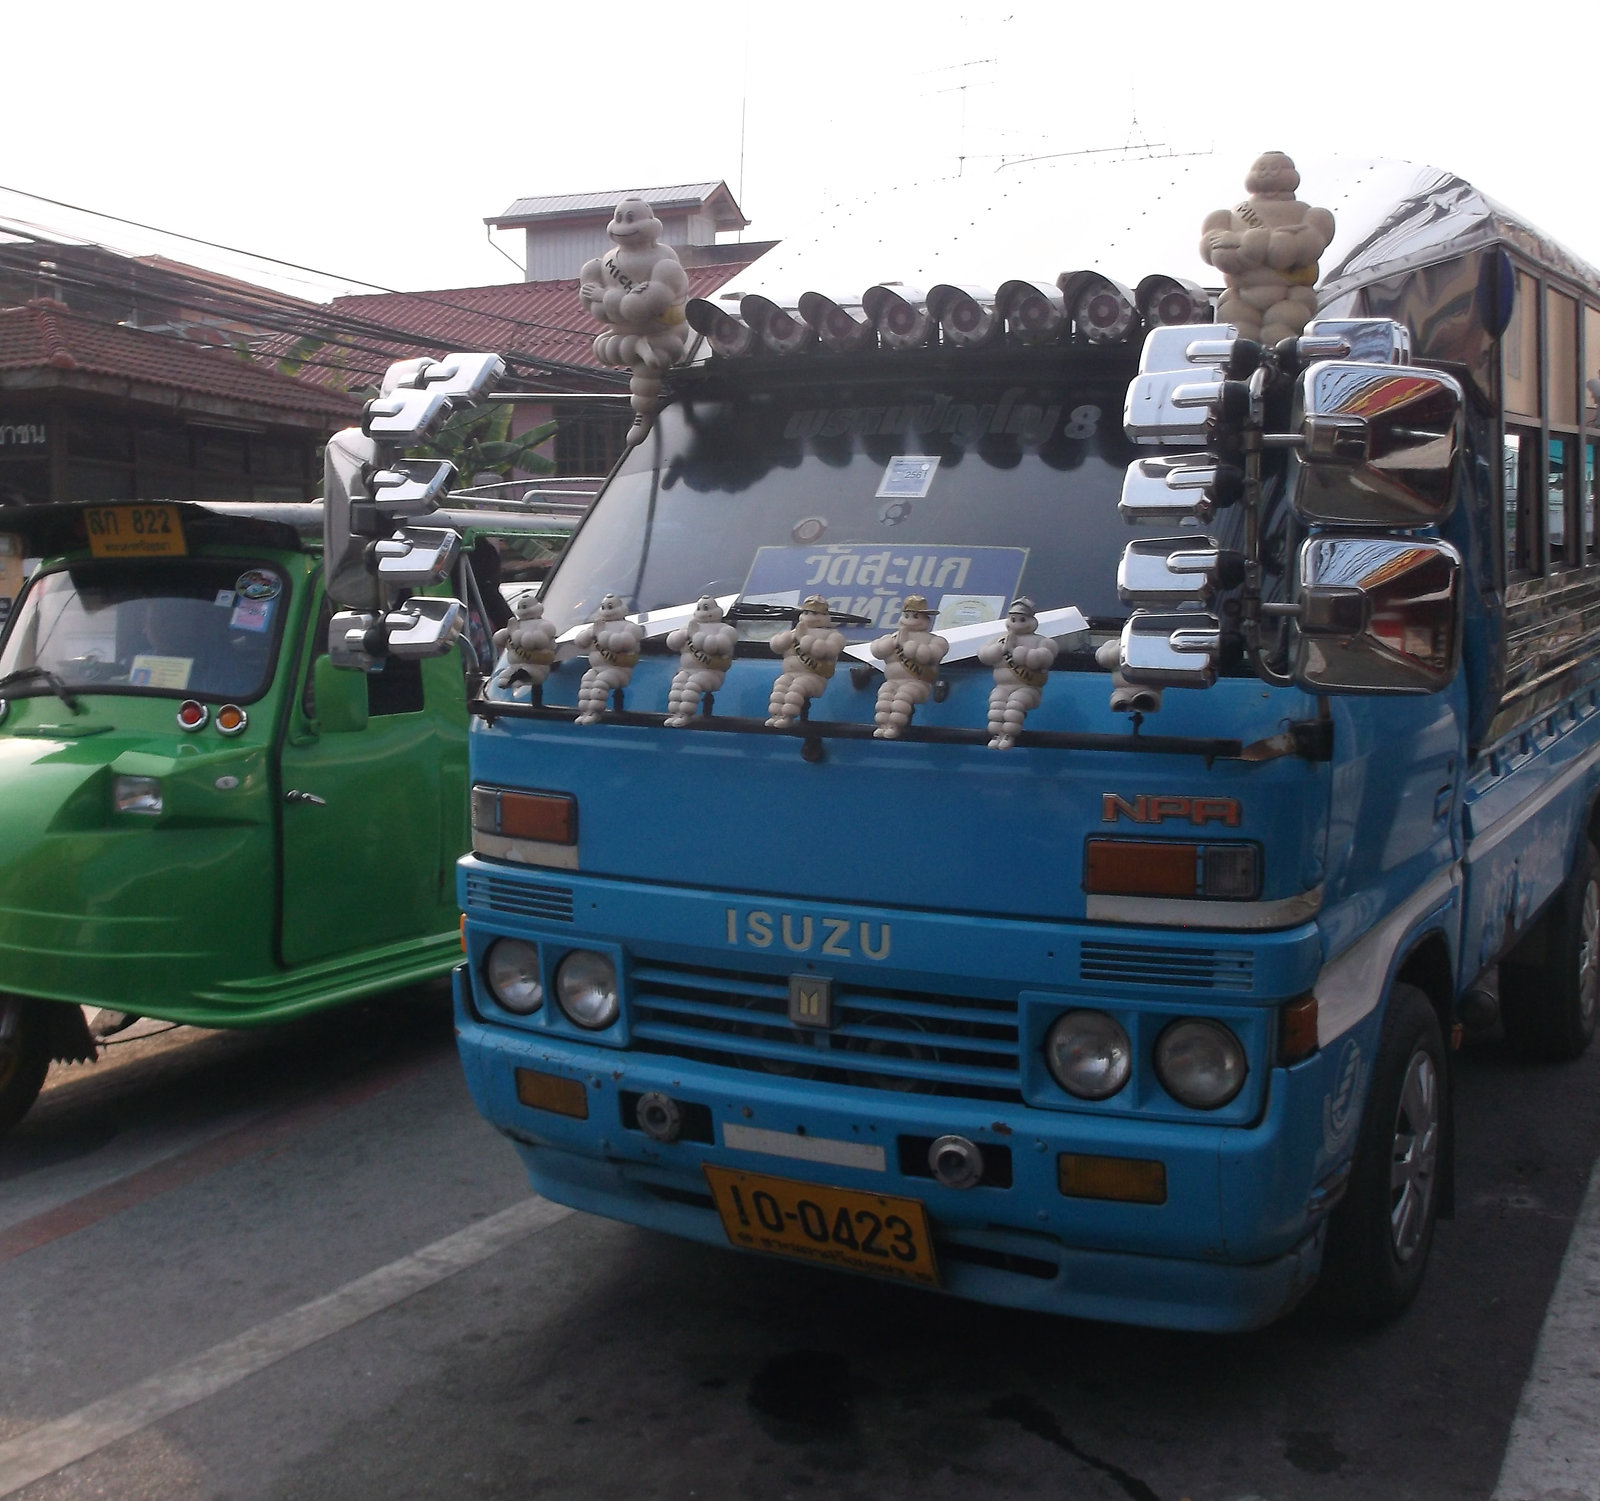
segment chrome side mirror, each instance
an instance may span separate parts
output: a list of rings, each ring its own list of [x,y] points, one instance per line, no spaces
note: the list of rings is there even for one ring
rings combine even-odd
[[[371,475],[369,483],[373,499],[385,517],[396,518],[423,515],[437,508],[439,501],[446,497],[456,476],[456,467],[450,460],[402,459]]]
[[[1136,461],[1126,470],[1118,511],[1129,525],[1144,521],[1174,523],[1189,519],[1204,523],[1215,511],[1236,502],[1243,494],[1243,472],[1235,466],[1224,464],[1209,452],[1146,458]]]
[[[464,605],[459,600],[417,595],[383,617],[389,654],[399,658],[423,658],[440,656],[449,652],[465,628],[466,614]]]
[[[380,582],[406,588],[423,588],[439,582],[448,575],[460,553],[461,541],[459,534],[449,529],[401,527],[392,537],[375,543],[373,553]]]
[[[1157,687],[1209,688],[1214,683],[1221,638],[1219,622],[1210,615],[1186,612],[1163,614],[1136,611],[1127,619],[1120,638],[1119,669],[1127,682]]]
[[[1123,603],[1171,607],[1192,601],[1209,604],[1221,590],[1236,587],[1243,580],[1244,566],[1242,555],[1220,550],[1214,540],[1204,536],[1146,539],[1128,543],[1118,568],[1117,591]]]
[[[1307,691],[1414,694],[1439,692],[1455,678],[1460,652],[1460,554],[1448,543],[1425,539],[1322,536],[1302,544],[1292,677]]]
[[[1464,395],[1457,381],[1439,372],[1408,366],[1329,362],[1312,366],[1300,381],[1301,434],[1290,476],[1290,496],[1296,513],[1306,522],[1386,526],[1423,526],[1443,521],[1456,501],[1455,465],[1463,424]]]

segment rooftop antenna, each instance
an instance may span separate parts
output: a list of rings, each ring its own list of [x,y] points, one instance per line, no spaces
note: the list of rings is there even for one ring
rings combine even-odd
[[[748,31],[746,31],[744,42],[741,87],[741,106],[738,169],[738,200],[741,217],[744,210],[744,198],[747,106],[748,96],[748,66],[749,48]],[[736,231],[736,243],[742,244],[743,226]]]

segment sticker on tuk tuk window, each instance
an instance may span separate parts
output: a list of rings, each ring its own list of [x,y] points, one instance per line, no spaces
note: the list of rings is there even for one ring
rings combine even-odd
[[[927,496],[940,462],[938,455],[899,455],[889,460],[876,493],[877,498],[921,499]]]
[[[229,589],[217,590],[214,604],[219,607],[232,607],[236,599],[236,591]]]
[[[148,654],[137,654],[132,659],[129,681],[130,685],[182,690],[188,687],[193,664],[193,658]]]
[[[249,569],[242,572],[236,583],[236,591],[247,600],[272,600],[281,592],[281,579],[275,574],[263,569]]]
[[[1029,551],[1024,547],[917,545],[890,548],[862,542],[804,547],[763,546],[757,549],[740,595],[743,600],[793,606],[810,594],[821,594],[835,611],[862,617],[869,625],[849,629],[894,628],[907,595],[924,595],[936,613],[936,629],[1003,619],[1010,600],[1016,597]]]
[[[274,601],[241,598],[233,609],[229,623],[230,629],[261,633],[269,629],[274,608]]]

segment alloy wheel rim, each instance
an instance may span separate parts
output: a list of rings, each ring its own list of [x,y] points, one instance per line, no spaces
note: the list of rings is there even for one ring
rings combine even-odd
[[[1583,896],[1581,918],[1582,935],[1578,956],[1578,999],[1581,1018],[1585,1028],[1592,1024],[1600,996],[1600,883],[1592,878],[1586,884]]]
[[[1415,1257],[1424,1244],[1436,1184],[1435,1173],[1439,1141],[1440,1117],[1437,1070],[1431,1055],[1419,1048],[1413,1053],[1408,1065],[1396,1114],[1391,1157],[1391,1202],[1390,1217],[1391,1247],[1398,1262],[1405,1264]]]

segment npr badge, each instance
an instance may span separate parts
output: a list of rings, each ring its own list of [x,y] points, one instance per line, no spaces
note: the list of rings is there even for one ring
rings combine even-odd
[[[789,979],[788,1016],[793,1025],[820,1029],[830,1029],[835,1025],[831,979],[806,975],[791,975]]]

